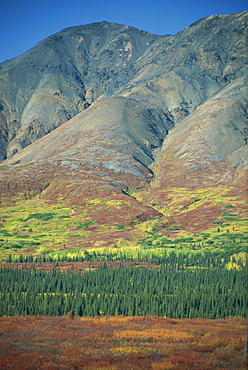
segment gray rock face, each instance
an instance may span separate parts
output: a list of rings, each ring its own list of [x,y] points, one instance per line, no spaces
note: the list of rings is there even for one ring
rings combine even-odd
[[[134,175],[143,178],[150,177],[150,171],[149,166],[154,160],[154,150],[161,147],[163,140],[173,123],[169,116],[162,110],[153,106],[122,97],[110,97],[95,101],[86,111],[82,112],[50,133],[18,153],[14,156],[3,162],[3,164],[11,163],[18,156],[19,163],[26,164],[42,161],[47,161],[51,163],[58,163],[71,169],[83,169],[87,165],[92,169],[96,170],[100,167],[110,170],[118,174],[120,172]]]
[[[19,57],[0,65],[0,109],[2,146],[1,159],[4,159],[42,137],[86,108],[99,96],[109,91],[115,91],[134,75],[132,66],[147,48],[148,44],[153,43],[158,37],[129,27],[103,22],[84,26],[66,29],[46,39],[26,53]]]
[[[140,177],[148,175],[151,163],[160,163],[161,169],[165,151],[175,150],[174,157],[183,156],[184,160],[189,159],[188,168],[190,173],[190,161],[204,157],[204,161],[211,162],[225,161],[234,168],[245,168],[247,161],[245,151],[247,142],[246,109],[245,101],[247,96],[246,83],[247,47],[245,33],[248,12],[236,14],[210,17],[202,19],[175,35],[157,36],[131,27],[104,22],[69,28],[49,37],[21,56],[0,65],[0,160],[16,155],[12,159],[25,163],[46,158],[56,159],[69,153],[64,162],[75,156],[83,163],[96,163],[115,172],[130,172]],[[36,144],[18,154],[14,154],[36,142]],[[198,145],[201,140],[208,143],[204,146]],[[77,169],[78,164],[69,165]],[[175,144],[180,145],[176,151]]]

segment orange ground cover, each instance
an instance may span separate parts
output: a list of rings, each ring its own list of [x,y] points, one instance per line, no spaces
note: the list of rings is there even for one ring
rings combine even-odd
[[[106,316],[92,317],[76,317],[72,320],[67,317],[43,317],[0,317],[0,369],[35,370],[39,369],[54,370],[77,370],[86,369],[90,370],[103,369],[107,370],[128,369],[149,369],[154,370],[177,369],[199,370],[222,369],[246,369],[246,362],[247,358],[244,352],[245,346],[246,320],[241,318],[220,319],[216,320],[204,319],[172,319],[153,316],[141,317]]]

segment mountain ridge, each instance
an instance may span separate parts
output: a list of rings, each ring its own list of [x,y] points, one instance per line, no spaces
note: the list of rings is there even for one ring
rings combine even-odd
[[[197,71],[197,57],[189,51],[187,58],[179,56],[177,47],[172,54],[172,59],[169,59],[167,50],[165,55],[169,72],[164,73],[161,69],[164,62],[163,50],[171,49],[171,40],[177,36],[157,36],[126,26],[104,22],[66,29],[49,37],[38,44],[27,53],[28,59],[39,58],[43,62],[22,61],[26,54],[17,58],[20,62],[17,67],[13,66],[8,73],[12,73],[17,87],[19,75],[23,75],[26,81],[20,80],[19,92],[6,93],[6,98],[3,91],[11,86],[11,76],[1,79],[7,83],[2,83],[2,132],[7,130],[9,138],[4,141],[2,148],[7,147],[7,154],[2,153],[2,159],[14,153],[60,125],[83,110],[99,96],[118,94],[145,101],[149,92],[149,102],[157,105],[161,108],[165,107],[179,120],[191,112],[208,97],[221,89],[223,82],[218,82],[221,77],[215,77],[206,70],[207,75],[202,78]],[[194,23],[181,32],[183,39],[178,45],[179,49],[191,48],[189,34],[202,23],[206,29],[206,24],[225,19],[226,16],[212,16]],[[159,85],[162,81],[155,81],[162,73],[172,87],[183,83],[186,94],[194,99],[187,99],[177,86],[172,101],[165,100],[166,96]],[[102,36],[102,30],[96,30],[96,34],[101,31],[101,37],[93,38],[86,33],[95,29],[95,25],[110,28],[114,25],[119,36]],[[123,31],[127,31],[148,36],[148,40],[139,39],[143,43],[149,43],[149,45],[143,45],[137,55],[137,41],[129,35],[123,36]],[[175,70],[175,66],[184,64],[184,71],[190,71],[193,63],[196,70],[196,78],[191,82],[188,76],[183,77],[182,72]],[[112,40],[96,55],[97,50],[96,45],[106,37]],[[136,68],[131,59],[138,58],[140,66]],[[64,36],[69,44],[71,49],[65,48]],[[151,53],[149,48],[155,43],[156,48]],[[88,52],[89,45],[91,39],[91,58]],[[36,48],[44,48],[41,56]],[[147,74],[146,68],[152,68],[152,73]],[[206,97],[201,93],[201,89],[208,93]],[[244,13],[232,17],[242,18]],[[143,83],[141,75],[147,75]],[[134,57],[131,49],[136,49]],[[44,111],[49,111],[44,118]],[[158,65],[158,58],[162,59]],[[79,33],[84,31],[84,36]],[[124,86],[129,81],[129,86]],[[77,46],[75,54],[75,42]],[[223,72],[215,70],[219,74]],[[137,73],[133,82],[133,76]],[[117,45],[121,47],[120,52]],[[71,53],[75,59],[74,63]],[[13,94],[17,95],[11,98]]]

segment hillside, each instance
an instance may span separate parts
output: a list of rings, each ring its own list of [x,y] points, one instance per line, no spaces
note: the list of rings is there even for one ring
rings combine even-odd
[[[0,178],[2,225],[1,240],[4,255],[19,253],[37,253],[36,247],[53,250],[115,247],[138,248],[145,244],[157,248],[170,246],[171,242],[180,243],[182,249],[188,248],[188,243],[193,243],[196,249],[224,250],[228,246],[230,254],[244,251],[246,216],[245,210],[247,161],[247,75],[246,12],[242,13],[203,18],[175,35],[158,36],[127,26],[104,22],[69,28],[47,38],[26,53],[0,65],[0,144],[1,149]]]

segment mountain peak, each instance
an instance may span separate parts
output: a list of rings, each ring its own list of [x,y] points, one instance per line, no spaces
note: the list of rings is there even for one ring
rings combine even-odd
[[[245,76],[244,67],[247,58],[243,22],[247,16],[247,12],[229,15],[214,15],[200,20],[173,36],[158,36],[132,27],[104,21],[68,28],[49,37],[28,52],[17,58],[1,65],[2,74],[1,83],[2,96],[1,101],[1,159],[8,157],[47,134],[84,110],[100,98],[120,96],[147,104],[162,112],[166,118],[161,120],[166,127],[162,129],[167,132],[167,123],[170,127],[176,125],[216,95],[224,92],[226,87],[238,82]],[[160,139],[162,144],[167,135],[162,135]],[[244,128],[241,124],[238,132],[244,132]],[[8,134],[3,133],[7,130]]]

